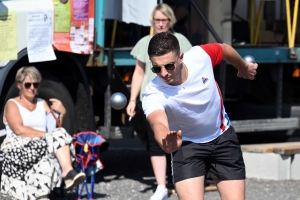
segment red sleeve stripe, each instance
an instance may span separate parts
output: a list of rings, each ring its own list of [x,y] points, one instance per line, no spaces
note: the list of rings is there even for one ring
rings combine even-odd
[[[201,48],[204,49],[205,52],[210,56],[212,64],[213,67],[217,65],[222,61],[223,57],[223,50],[221,46],[217,43],[210,43],[212,44],[208,44],[200,45]]]

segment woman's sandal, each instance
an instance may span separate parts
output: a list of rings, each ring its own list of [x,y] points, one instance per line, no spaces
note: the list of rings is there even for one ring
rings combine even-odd
[[[40,197],[39,196],[38,200],[50,200],[49,197],[49,195],[44,195]]]
[[[65,185],[65,189],[70,189],[84,182],[86,177],[85,173],[82,172],[78,173],[74,170],[72,170],[69,172],[68,173],[64,179]]]

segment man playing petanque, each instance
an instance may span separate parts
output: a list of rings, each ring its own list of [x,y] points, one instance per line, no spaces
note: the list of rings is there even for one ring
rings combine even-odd
[[[171,33],[165,32],[153,36],[148,47],[148,54],[152,64],[152,72],[157,75],[147,86],[143,96],[143,109],[155,134],[155,138],[164,151],[171,154],[173,182],[180,200],[198,200],[204,198],[204,178],[213,179],[223,200],[245,200],[245,167],[239,142],[237,136],[224,107],[221,93],[214,77],[213,68],[223,60],[237,68],[237,76],[250,80],[254,79],[258,65],[250,62],[245,62],[237,52],[229,45],[215,43],[195,46],[185,53],[180,52],[178,40]]]

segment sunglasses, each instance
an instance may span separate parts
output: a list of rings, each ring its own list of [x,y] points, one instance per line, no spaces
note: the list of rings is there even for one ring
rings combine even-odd
[[[162,22],[162,24],[166,24],[171,20],[167,19],[154,19],[154,23],[156,24],[160,24],[158,23]]]
[[[153,65],[153,67],[151,69],[153,73],[160,73],[161,72],[161,68],[163,67],[167,70],[174,70],[175,68],[175,63],[170,63],[163,66],[161,66]]]
[[[30,89],[32,85],[33,85],[33,86],[35,89],[39,87],[40,83],[38,82],[30,83],[32,82],[26,82],[25,81],[24,86],[26,89]]]

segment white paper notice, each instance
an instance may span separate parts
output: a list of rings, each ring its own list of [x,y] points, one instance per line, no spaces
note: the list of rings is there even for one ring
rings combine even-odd
[[[53,20],[52,22],[53,16],[53,11],[47,10],[43,10],[45,11],[34,11],[28,12],[27,17],[27,46],[29,61],[30,63],[37,62],[53,60],[57,59],[56,58],[53,48],[52,49],[53,33]]]

